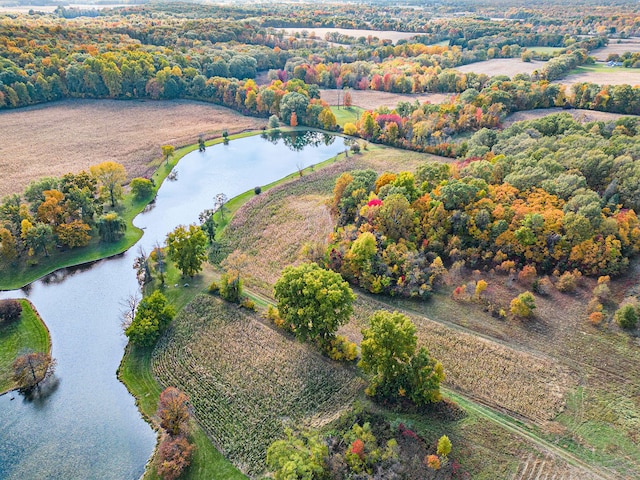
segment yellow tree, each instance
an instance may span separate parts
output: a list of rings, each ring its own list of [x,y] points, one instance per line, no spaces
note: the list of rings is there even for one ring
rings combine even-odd
[[[173,156],[175,150],[174,146],[170,145],[163,145],[162,147],[161,145],[162,154],[165,160],[166,164],[168,164],[168,159],[172,156]]]
[[[126,179],[126,171],[123,165],[112,161],[107,161],[100,164],[90,167],[90,173],[99,181],[101,188],[101,194],[103,198],[109,198],[111,202],[111,206],[115,208],[116,201],[122,197],[122,185]]]

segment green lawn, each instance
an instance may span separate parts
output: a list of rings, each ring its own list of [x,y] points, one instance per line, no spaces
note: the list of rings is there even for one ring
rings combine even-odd
[[[332,106],[331,109],[336,117],[337,124],[343,127],[348,122],[353,123],[357,122],[361,115],[365,111],[362,108],[354,106],[345,108],[346,107],[342,107]]]
[[[50,352],[51,343],[49,333],[45,325],[28,300],[20,299],[23,308],[20,320],[17,322],[8,326],[0,327],[0,394],[1,394],[16,387],[11,378],[12,364],[21,351],[26,349],[43,352]]]
[[[547,47],[537,46],[535,47],[527,47],[527,51],[540,53],[541,54],[552,54],[559,51],[564,50],[567,48],[565,47]]]
[[[610,73],[608,72],[624,71],[629,72],[629,69],[622,67],[610,67],[603,63],[595,63],[597,64],[584,65],[577,67],[569,72],[569,74],[577,74],[591,72],[601,73],[605,72]]]

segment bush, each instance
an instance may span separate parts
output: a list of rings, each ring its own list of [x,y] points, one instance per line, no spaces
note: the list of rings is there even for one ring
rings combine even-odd
[[[220,288],[217,282],[213,281],[209,286],[208,289],[208,293],[213,294],[218,293]]]
[[[343,336],[339,335],[332,339],[327,348],[327,355],[332,359],[338,361],[354,361],[357,357],[357,347],[355,343],[350,341]]]
[[[254,301],[247,297],[245,297],[242,301],[241,306],[249,310],[256,311],[256,306]]]
[[[532,293],[527,291],[519,295],[511,301],[510,308],[511,313],[516,317],[525,318],[529,318],[533,316],[533,310],[536,308],[535,303],[535,299]]]
[[[637,326],[638,317],[635,305],[628,304],[621,307],[616,311],[615,316],[616,321],[621,328],[628,329],[633,329]]]
[[[557,289],[562,292],[574,292],[577,286],[576,278],[573,274],[569,272],[564,272],[559,278],[556,284]]]
[[[361,148],[359,144],[359,143],[355,142],[351,147],[351,151],[355,154],[360,153]]]
[[[136,200],[140,200],[148,198],[152,195],[153,191],[153,186],[152,182],[148,179],[144,178],[133,178],[130,184],[131,191],[133,195]]]
[[[222,275],[220,281],[219,293],[222,298],[230,302],[240,304],[242,298],[243,284],[238,273],[234,272],[227,272]]]
[[[261,194],[262,190],[260,186],[256,186],[255,188],[254,186],[254,193],[257,195]]]
[[[268,121],[269,128],[278,128],[280,124],[279,119],[277,115],[273,115],[269,117],[269,123]]]
[[[530,288],[533,284],[537,276],[537,272],[535,266],[531,265],[525,265],[522,269],[518,274],[518,281],[524,286]]]
[[[5,300],[0,300],[0,326],[5,325],[16,322],[20,318],[22,311],[22,306],[18,300],[12,299]]]
[[[589,316],[589,320],[592,325],[599,325],[603,322],[604,317],[603,313],[599,311],[593,311]]]

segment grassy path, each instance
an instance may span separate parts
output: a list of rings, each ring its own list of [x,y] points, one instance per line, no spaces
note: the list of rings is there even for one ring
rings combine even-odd
[[[51,349],[51,342],[49,332],[46,326],[34,308],[29,301],[25,299],[20,300],[23,309],[20,319],[15,323],[4,327],[0,327],[0,395],[15,388],[15,384],[11,378],[12,364],[21,351],[26,349],[36,351],[49,353]]]

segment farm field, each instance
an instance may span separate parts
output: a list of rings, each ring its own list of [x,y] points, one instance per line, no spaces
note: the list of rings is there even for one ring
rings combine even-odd
[[[618,85],[627,84],[634,86],[640,85],[640,69],[627,68],[621,67],[609,67],[604,64],[599,63],[594,65],[580,66],[562,79],[556,82],[568,85],[586,82],[598,84]]]
[[[607,46],[591,51],[590,55],[594,57],[599,61],[606,61],[610,54],[616,54],[620,55],[626,52],[636,52],[640,51],[640,38],[635,37],[624,39],[610,39]]]
[[[408,39],[413,37],[417,34],[410,32],[388,31],[383,31],[359,29],[329,28],[305,28],[292,27],[279,29],[291,34],[306,31],[309,35],[313,33],[318,38],[324,40],[326,34],[330,32],[337,32],[341,34],[351,36],[356,38],[369,36],[376,37],[382,40],[387,39],[392,41],[395,43],[401,39]]]
[[[386,106],[393,109],[401,101],[413,103],[417,100],[421,103],[427,103],[438,104],[449,99],[452,95],[439,93],[419,94],[403,94],[370,90],[350,90],[353,105],[360,107],[365,110],[371,110],[381,106]],[[345,92],[341,90],[325,89],[320,89],[321,98],[330,105],[338,105],[338,94],[340,94],[340,103]]]
[[[629,115],[620,114],[590,110],[578,109],[570,109],[566,110],[560,107],[554,108],[532,110],[517,112],[508,115],[502,123],[503,126],[506,127],[516,122],[541,118],[554,113],[570,113],[574,119],[582,123],[586,123],[594,121],[615,121],[618,119]]]
[[[527,47],[527,51],[540,53],[541,54],[552,54],[556,52],[558,52],[565,49],[565,47],[547,47],[537,46],[535,47]]]
[[[447,377],[445,385],[523,420],[530,431],[614,475],[631,472],[640,475],[640,453],[634,431],[640,411],[637,401],[639,351],[613,324],[602,330],[588,324],[586,309],[593,281],[589,280],[572,296],[553,291],[548,297],[538,297],[538,320],[528,326],[517,321],[495,319],[472,302],[457,302],[452,299],[447,288],[425,303],[360,294],[353,320],[339,331],[354,341],[360,341],[360,331],[372,311],[382,308],[402,311],[412,318],[417,327],[419,339],[445,366]],[[393,149],[375,149],[338,163],[323,175],[312,174],[287,187],[283,186],[249,202],[237,212],[227,231],[227,240],[250,256],[251,260],[244,274],[249,287],[269,297],[271,287],[283,265],[301,257],[300,252],[305,241],[323,245],[331,228],[326,202],[333,187],[332,179],[344,170],[358,168],[373,168],[379,171],[413,169],[419,160],[417,154],[412,160],[392,159]],[[500,275],[483,276],[490,285],[488,293],[495,302],[507,306],[511,298],[525,290],[518,284]],[[532,459],[526,455],[519,458],[513,474],[519,470],[518,478],[527,478],[534,465],[525,466]],[[637,283],[637,268],[634,275],[615,287],[616,296],[623,297],[623,285]],[[614,460],[611,451],[622,452]],[[387,163],[378,162],[376,158],[387,158]]]
[[[30,140],[5,142],[0,143],[0,166],[4,174],[0,177],[0,198],[8,194],[21,192],[30,181],[46,176],[60,176],[69,172],[76,172],[105,161],[115,161],[124,165],[130,178],[151,174],[157,166],[151,162],[161,156],[160,145],[171,144],[176,147],[197,142],[198,135],[203,134],[207,138],[220,135],[223,129],[233,132],[257,128],[266,122],[261,119],[243,116],[229,109],[201,102],[182,100],[157,102],[151,101],[81,100],[66,100],[45,105],[0,112],[0,128],[4,138]]]
[[[544,68],[545,62],[538,61],[524,62],[519,58],[498,58],[469,64],[456,67],[455,70],[465,73],[473,72],[477,74],[485,74],[490,76],[499,75],[505,75],[512,77],[518,74],[530,74],[537,70]]]

